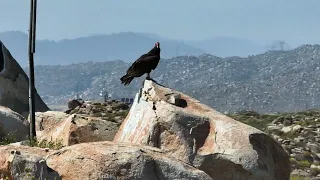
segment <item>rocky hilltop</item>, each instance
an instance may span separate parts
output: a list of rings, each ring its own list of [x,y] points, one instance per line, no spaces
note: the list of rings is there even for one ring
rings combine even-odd
[[[61,179],[65,180],[78,179],[162,179],[241,180],[254,179],[265,180],[269,179],[280,180],[289,180],[290,168],[289,156],[283,147],[274,139],[258,129],[235,120],[219,112],[180,92],[146,80],[143,86],[136,95],[133,103],[127,116],[128,105],[119,102],[95,103],[82,101],[65,112],[50,111],[37,113],[36,119],[37,125],[37,142],[19,142],[0,147],[0,176],[9,179]],[[109,137],[106,132],[112,132],[111,122],[115,122],[115,126],[121,125],[115,134],[109,133]],[[25,123],[29,121],[20,119],[15,122]],[[106,140],[106,138],[112,138],[113,142]],[[103,126],[109,122],[109,126]],[[116,114],[121,118],[116,118]],[[121,117],[125,117],[124,121]]]
[[[160,83],[188,94],[198,99],[202,102],[222,112],[236,112],[244,110],[250,110],[262,113],[283,112],[291,112],[320,107],[320,84],[318,83],[320,78],[320,45],[303,45],[293,50],[287,51],[270,51],[263,54],[250,56],[246,58],[234,57],[222,58],[206,54],[199,56],[181,56],[170,59],[164,59],[160,61],[159,67],[150,75]],[[37,66],[35,69],[37,83],[36,85],[41,95],[48,104],[65,104],[68,98],[74,98],[78,91],[83,99],[101,99],[98,94],[105,88],[114,98],[125,97],[132,97],[142,84],[143,78],[133,81],[129,87],[124,88],[120,83],[119,79],[130,65],[122,61],[113,61],[96,63],[90,62],[70,65],[68,66]]]

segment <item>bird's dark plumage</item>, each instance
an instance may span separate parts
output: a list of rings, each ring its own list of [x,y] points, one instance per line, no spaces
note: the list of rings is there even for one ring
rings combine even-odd
[[[120,79],[122,84],[127,85],[129,85],[132,80],[136,77],[140,77],[146,73],[147,73],[147,79],[151,79],[150,76],[150,72],[156,68],[160,60],[160,51],[161,51],[159,42],[157,42],[154,47],[154,48],[149,51],[148,53],[144,54],[139,58],[131,65],[127,71],[126,75],[125,75]]]

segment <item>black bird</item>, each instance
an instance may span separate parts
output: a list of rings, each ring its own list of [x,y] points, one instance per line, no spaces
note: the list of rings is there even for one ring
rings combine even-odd
[[[125,86],[130,84],[131,81],[136,77],[140,77],[146,73],[147,73],[147,75],[146,79],[151,80],[150,76],[150,72],[156,68],[160,60],[160,51],[161,51],[159,42],[156,42],[154,47],[148,53],[144,54],[139,58],[131,65],[127,71],[126,75],[120,78],[122,84],[126,85]]]

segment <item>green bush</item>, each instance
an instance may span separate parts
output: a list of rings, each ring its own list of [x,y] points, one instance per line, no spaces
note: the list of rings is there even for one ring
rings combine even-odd
[[[309,161],[305,160],[301,161],[298,161],[298,166],[302,168],[309,168],[311,164]]]
[[[295,175],[291,175],[290,178],[290,180],[310,180],[310,178],[302,177],[304,176]]]
[[[56,150],[60,149],[64,147],[62,143],[62,140],[59,140],[55,142],[53,141],[49,141],[45,140],[41,141],[35,140],[30,140],[32,141],[28,141],[27,145],[33,147],[47,148]]]
[[[4,131],[0,125],[0,145],[5,145],[16,142],[16,137],[11,133],[5,134]]]
[[[310,170],[310,174],[313,176],[318,176],[316,175],[320,174],[320,169],[315,168],[311,168]]]

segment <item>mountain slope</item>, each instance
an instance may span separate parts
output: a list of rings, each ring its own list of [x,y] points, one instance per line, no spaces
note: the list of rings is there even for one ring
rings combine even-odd
[[[178,41],[165,39],[153,34],[149,34],[128,32],[121,32],[123,33],[118,33],[106,35],[96,35],[74,39],[67,39],[59,41],[39,40],[36,42],[35,65],[54,65],[63,64],[63,65],[82,62],[90,60],[91,61],[104,61],[120,59],[129,62],[136,60],[140,55],[149,51],[154,45],[155,41],[160,41],[162,50],[162,58],[169,58],[176,55],[176,47],[179,47],[181,54],[199,55],[205,52],[201,49],[190,46]],[[21,32],[14,31],[10,32],[0,33],[0,38],[20,64],[23,67],[27,66],[28,62],[28,58],[27,54],[28,50],[28,35]]]
[[[259,112],[272,112],[295,111],[313,108],[320,107],[320,84],[318,83],[320,79],[320,45],[304,45],[293,50],[287,51],[270,51],[266,53],[246,58],[234,57],[226,58],[222,58],[210,55],[192,56],[181,56],[170,59],[162,59],[157,69],[151,73],[151,77],[164,85],[174,88],[187,94],[192,96],[222,112],[227,111],[232,112],[244,110],[251,110]],[[76,64],[65,66],[36,66],[35,70],[36,76],[36,85],[39,92],[47,103],[52,104],[57,104],[66,103],[67,98],[75,97],[77,89],[83,98],[94,99],[100,98],[99,93],[104,87],[115,97],[133,97],[141,85],[142,82],[145,77],[133,80],[132,84],[127,87],[122,86],[119,79],[125,72],[130,65],[122,61],[98,62],[97,63],[91,62]]]

